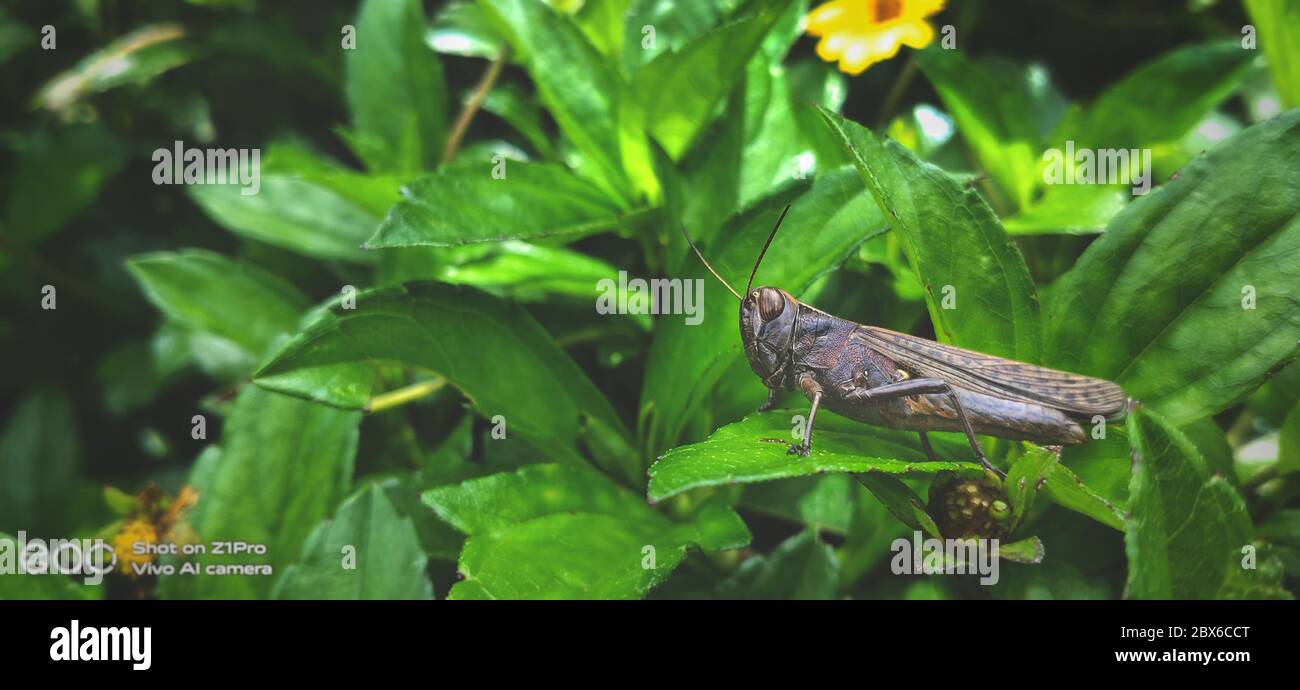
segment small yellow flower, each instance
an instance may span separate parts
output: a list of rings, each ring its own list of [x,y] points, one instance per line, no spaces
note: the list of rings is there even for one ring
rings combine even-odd
[[[926,47],[934,39],[934,31],[925,18],[943,9],[944,0],[833,0],[814,9],[807,17],[807,34],[821,37],[817,47],[818,56],[829,62],[838,60],[840,71],[853,75],[859,75],[872,64],[895,57],[902,44],[917,49]]]
[[[143,519],[135,519],[126,523],[114,538],[113,543],[119,564],[118,571],[124,573],[130,577],[134,577],[133,564],[145,564],[153,561],[154,555],[149,553],[138,554],[134,551],[137,543],[154,545],[158,543],[157,532],[153,524]]]

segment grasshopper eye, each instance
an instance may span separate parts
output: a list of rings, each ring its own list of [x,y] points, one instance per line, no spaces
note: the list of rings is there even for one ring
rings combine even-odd
[[[783,311],[785,306],[785,302],[780,293],[775,290],[767,289],[754,293],[758,296],[759,309],[761,317],[765,320],[771,320],[779,316]]]

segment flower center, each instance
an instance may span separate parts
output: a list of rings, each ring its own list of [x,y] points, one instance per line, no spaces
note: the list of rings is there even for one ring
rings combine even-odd
[[[876,23],[882,23],[893,19],[901,15],[903,0],[870,0],[873,18]]]

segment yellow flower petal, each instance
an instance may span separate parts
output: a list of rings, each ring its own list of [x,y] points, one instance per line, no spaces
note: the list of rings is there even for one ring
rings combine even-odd
[[[807,34],[822,37],[817,46],[817,54],[825,61],[838,61],[841,71],[854,75],[859,74],[872,64],[895,57],[903,44],[915,48],[923,48],[934,40],[934,30],[923,18],[943,9],[944,0],[833,0],[817,7],[808,14],[806,24]]]

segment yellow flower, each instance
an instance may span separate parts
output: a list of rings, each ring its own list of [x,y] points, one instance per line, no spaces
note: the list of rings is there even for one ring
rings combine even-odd
[[[153,561],[155,555],[147,553],[138,554],[134,551],[136,543],[147,544],[157,544],[158,540],[155,526],[145,519],[135,519],[125,524],[114,538],[113,542],[119,565],[117,570],[124,573],[130,577],[134,577],[134,571],[131,564],[145,564]]]
[[[857,76],[874,63],[890,59],[897,54],[901,44],[920,49],[928,45],[934,39],[934,30],[924,18],[943,9],[944,0],[833,0],[814,9],[807,17],[807,34],[821,37],[817,47],[817,54],[825,61],[838,61],[840,71]]]

